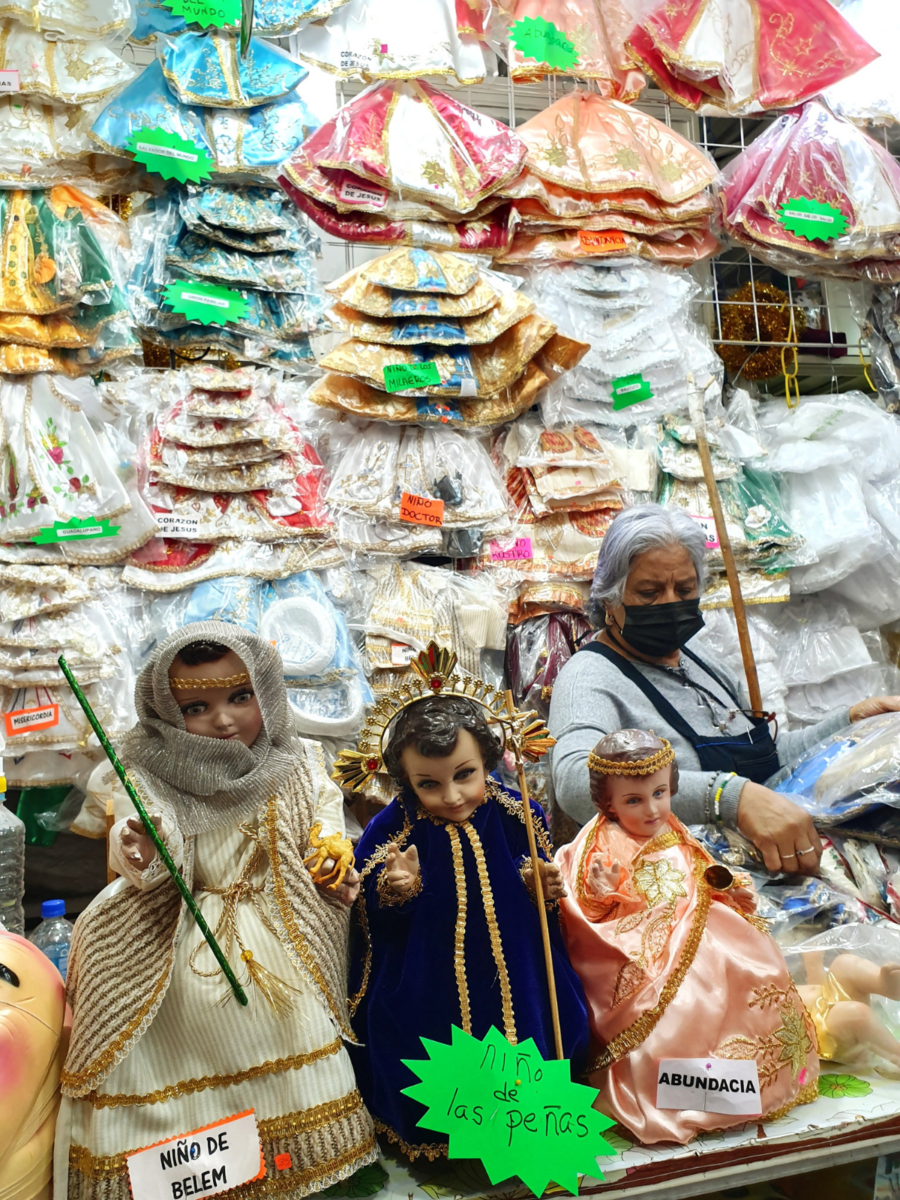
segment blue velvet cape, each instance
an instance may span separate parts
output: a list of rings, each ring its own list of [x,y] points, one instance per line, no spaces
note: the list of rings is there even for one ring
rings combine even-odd
[[[458,889],[464,881],[466,907],[464,935],[465,979],[473,1036],[483,1037],[492,1025],[507,1033],[509,1012],[505,1020],[501,972],[493,950],[470,826],[482,851],[500,940],[517,1042],[533,1038],[545,1058],[554,1056],[554,1043],[538,911],[519,873],[529,854],[520,800],[489,779],[486,800],[465,823],[454,824],[428,815],[407,788],[368,824],[356,850],[356,863],[363,876],[351,957],[351,998],[364,989],[352,1020],[362,1046],[350,1048],[359,1088],[378,1128],[408,1154],[435,1157],[447,1147],[441,1135],[416,1126],[426,1109],[400,1092],[418,1080],[400,1060],[427,1058],[419,1037],[450,1043],[452,1025],[464,1027],[455,961]],[[586,1005],[582,986],[567,957],[555,909],[548,909],[564,1053],[576,1078],[585,1064],[588,1042]],[[390,842],[418,849],[422,889],[401,904],[385,902],[397,897],[378,892],[385,850]],[[540,856],[552,858],[543,810],[533,801],[531,807]],[[450,826],[455,832],[462,857],[464,880],[457,880]]]

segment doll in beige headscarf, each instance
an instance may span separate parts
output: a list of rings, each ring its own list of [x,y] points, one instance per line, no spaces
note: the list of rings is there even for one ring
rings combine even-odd
[[[257,1121],[267,1176],[240,1188],[241,1200],[277,1191],[282,1200],[296,1200],[344,1178],[376,1157],[372,1123],[358,1092],[343,1038],[352,1038],[345,1002],[348,907],[358,889],[355,872],[337,888],[304,865],[322,835],[344,836],[341,792],[327,777],[320,747],[295,737],[279,656],[270,643],[233,625],[209,621],[188,626],[162,643],[139,677],[135,695],[139,723],[122,741],[119,755],[193,896],[248,995],[248,1007],[239,1005],[125,794],[117,795],[110,841],[110,862],[121,876],[98,896],[76,923],[68,974],[74,1029],[62,1079],[64,1098],[56,1136],[55,1200],[129,1200],[128,1154],[252,1109]]]

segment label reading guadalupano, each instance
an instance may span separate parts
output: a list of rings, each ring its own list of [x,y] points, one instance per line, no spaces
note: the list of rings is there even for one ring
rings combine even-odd
[[[31,540],[36,544],[44,544],[112,537],[118,534],[121,527],[110,524],[110,519],[72,518],[65,522],[56,521],[52,526],[41,528]]]
[[[659,1109],[700,1111],[752,1116],[761,1114],[758,1068],[755,1060],[731,1060],[712,1058],[659,1060],[656,1104]]]
[[[390,393],[409,389],[413,389],[431,386],[439,386],[442,382],[436,364],[432,361],[420,363],[391,364],[383,366],[383,374],[385,390]]]
[[[188,1133],[170,1138],[128,1155],[126,1161],[133,1200],[182,1200],[212,1196],[265,1177],[266,1173],[255,1114],[252,1109]]]
[[[7,737],[12,737],[36,730],[56,726],[59,722],[59,705],[55,703],[50,703],[39,707],[15,710],[4,714],[4,719]]]

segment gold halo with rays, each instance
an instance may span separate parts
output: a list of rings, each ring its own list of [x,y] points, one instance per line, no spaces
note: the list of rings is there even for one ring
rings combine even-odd
[[[381,698],[366,719],[354,750],[340,750],[331,775],[341,786],[355,792],[361,791],[373,776],[384,770],[383,744],[388,728],[405,708],[429,696],[453,696],[473,701],[485,710],[487,721],[501,726],[505,748],[511,749],[518,759],[536,762],[556,743],[535,711],[508,710],[504,691],[473,677],[455,673],[458,655],[433,641],[409,663],[415,674]]]

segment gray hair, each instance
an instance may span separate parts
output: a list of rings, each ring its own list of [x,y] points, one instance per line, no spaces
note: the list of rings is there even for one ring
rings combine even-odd
[[[665,508],[658,504],[652,503],[626,509],[614,519],[603,539],[594,573],[587,613],[589,619],[595,627],[603,626],[605,605],[617,605],[622,602],[628,575],[635,557],[648,550],[668,546],[683,546],[689,553],[694,565],[701,591],[707,578],[706,553],[706,536],[699,524],[680,508]]]

